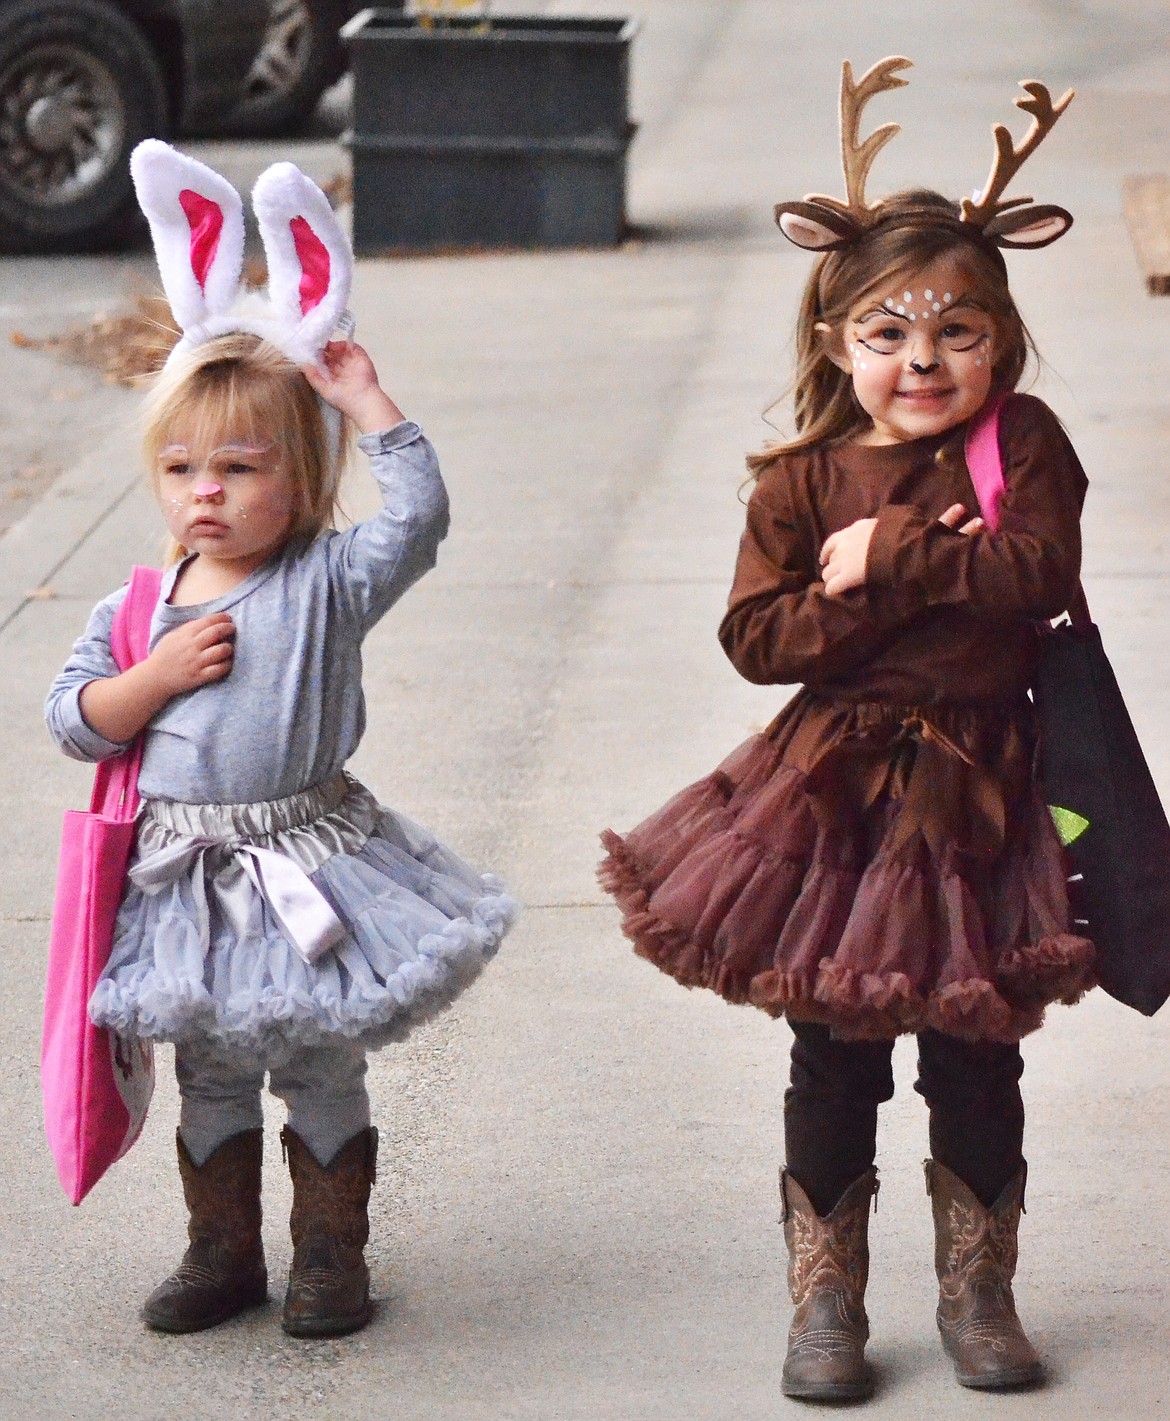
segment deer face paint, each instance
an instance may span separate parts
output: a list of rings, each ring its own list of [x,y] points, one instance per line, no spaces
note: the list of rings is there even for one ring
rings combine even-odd
[[[990,390],[995,338],[994,322],[969,293],[970,281],[955,257],[937,259],[892,292],[877,294],[857,304],[844,326],[842,366],[851,372],[856,397],[874,425],[861,442],[876,444],[896,443],[942,433],[968,419],[983,405]]]

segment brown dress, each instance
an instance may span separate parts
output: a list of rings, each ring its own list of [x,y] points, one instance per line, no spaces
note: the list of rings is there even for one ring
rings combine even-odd
[[[1028,691],[1039,639],[1034,622],[1062,613],[1078,578],[1084,473],[1056,417],[1040,400],[1020,395],[1007,402],[1001,421],[1005,487],[998,532],[963,535],[937,521],[952,503],[979,509],[963,456],[964,427],[930,439],[879,447],[844,444],[777,456],[755,484],[720,640],[737,670],[755,684],[804,684],[767,730],[744,743],[712,774],[685,789],[624,838],[607,830],[600,880],[624,909],[623,928],[640,953],[681,982],[794,1019],[824,1022],[843,1038],[885,1038],[930,1027],[967,1039],[1012,1042],[1039,1026],[1049,1001],[1074,1002],[1093,982],[1093,946],[1071,923],[1063,852],[1035,776],[1035,737]],[[830,599],[820,579],[819,552],[829,534],[863,517],[876,517],[864,587]]]

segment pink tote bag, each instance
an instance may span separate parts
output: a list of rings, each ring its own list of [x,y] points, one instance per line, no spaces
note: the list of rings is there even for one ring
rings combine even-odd
[[[141,1131],[155,1083],[152,1044],[92,1025],[87,1006],[111,952],[115,922],[134,839],[142,736],[124,753],[97,765],[89,811],[65,812],[49,948],[41,1062],[45,1129],[62,1186],[74,1205],[79,1204],[110,1166],[129,1150]],[[111,628],[111,650],[121,671],[147,657],[151,619],[159,597],[162,572],[136,566]]]

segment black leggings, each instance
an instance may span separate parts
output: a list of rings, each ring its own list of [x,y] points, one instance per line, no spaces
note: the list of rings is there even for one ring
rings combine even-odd
[[[878,1105],[893,1097],[892,1041],[839,1041],[822,1025],[792,1021],[791,1084],[785,1095],[785,1136],[787,1167],[821,1216],[827,1215],[848,1187],[874,1164]],[[970,1043],[930,1030],[919,1034],[919,1074],[915,1088],[928,1102],[931,1156],[966,1183],[986,1206],[991,1206],[1022,1164],[1024,1112],[1019,1083],[1024,1065],[1017,1045]]]

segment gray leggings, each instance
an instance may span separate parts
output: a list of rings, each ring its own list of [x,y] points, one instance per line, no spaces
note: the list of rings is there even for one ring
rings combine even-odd
[[[328,1165],[341,1146],[370,1124],[369,1099],[365,1084],[366,1048],[342,1036],[320,1045],[298,1048],[278,1066],[268,1067],[270,1092],[287,1103],[289,1124],[323,1166]],[[234,1054],[210,1042],[188,1041],[176,1046],[176,1072],[181,1098],[180,1133],[193,1162],[199,1167],[222,1142],[241,1132],[262,1127],[261,1097],[267,1064],[259,1057]]]

